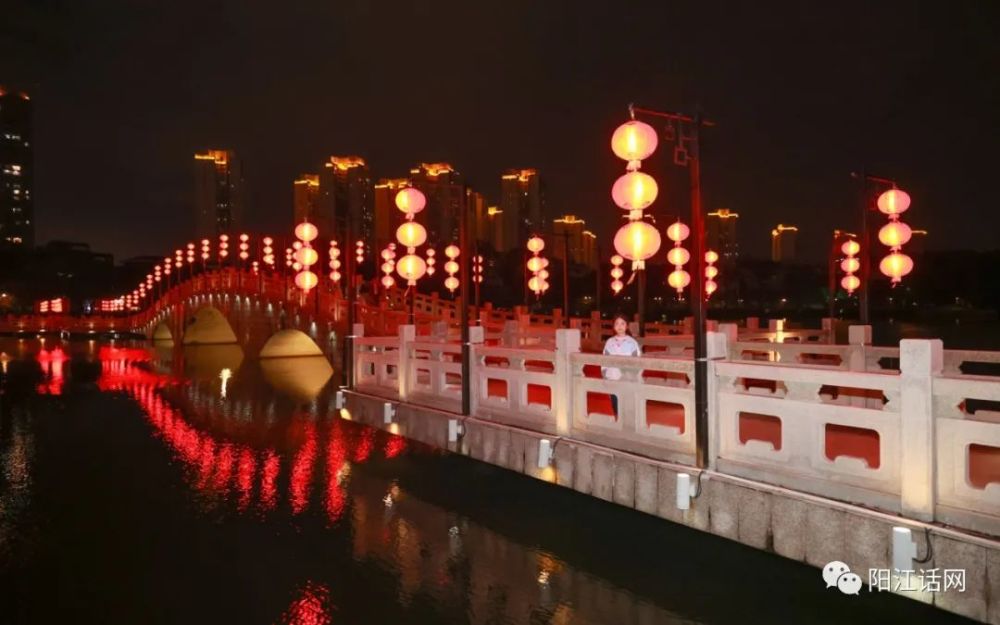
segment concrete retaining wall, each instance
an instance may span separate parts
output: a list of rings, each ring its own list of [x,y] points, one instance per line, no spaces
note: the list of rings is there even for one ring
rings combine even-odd
[[[540,479],[643,512],[821,568],[831,560],[843,561],[867,583],[869,569],[892,568],[891,540],[894,525],[912,528],[919,558],[927,553],[925,531],[929,531],[933,556],[928,563],[913,563],[913,569],[965,569],[967,589],[930,594],[902,592],[898,593],[983,622],[1000,625],[1000,541],[909,520],[851,505],[715,472],[703,471],[700,495],[691,500],[690,510],[676,509],[676,475],[682,472],[697,476],[697,469],[650,459],[571,439],[556,437],[413,405],[390,402],[396,409],[391,425],[384,421],[384,399],[347,392],[346,409],[350,419]],[[553,466],[538,468],[539,441],[545,437],[554,443]],[[449,421],[460,421],[464,433],[457,442],[448,442]],[[823,583],[818,571],[817,584]]]

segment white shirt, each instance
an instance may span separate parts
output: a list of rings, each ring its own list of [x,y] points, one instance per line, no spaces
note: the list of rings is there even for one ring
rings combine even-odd
[[[637,341],[632,336],[626,335],[621,336],[615,335],[608,339],[605,345],[603,355],[630,356],[641,356],[641,349]],[[621,377],[621,371],[615,367],[602,367],[602,374],[605,379],[614,380],[619,380]]]

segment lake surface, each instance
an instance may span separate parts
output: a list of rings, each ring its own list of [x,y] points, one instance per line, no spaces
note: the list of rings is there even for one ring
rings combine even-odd
[[[0,625],[38,623],[414,624],[833,623],[968,622],[912,601],[877,592],[848,597],[826,587],[816,569],[461,457],[432,450],[399,437],[336,418],[327,411],[336,376],[323,358],[260,362],[244,356],[238,347],[152,348],[142,345],[0,340],[3,393],[0,397]]]

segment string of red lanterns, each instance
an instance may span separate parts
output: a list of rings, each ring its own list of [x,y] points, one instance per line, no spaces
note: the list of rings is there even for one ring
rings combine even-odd
[[[850,296],[860,285],[860,278],[854,274],[860,269],[860,262],[857,255],[860,250],[860,244],[853,239],[849,239],[841,245],[841,251],[845,256],[839,265],[845,274],[841,280],[841,285]]]
[[[632,271],[644,270],[647,259],[656,254],[661,244],[661,237],[657,229],[644,220],[644,210],[654,202],[658,194],[658,185],[652,177],[640,171],[641,161],[651,155],[659,144],[656,131],[646,123],[633,119],[619,126],[613,134],[611,141],[612,151],[620,158],[626,161],[626,173],[619,177],[612,186],[612,198],[616,205],[627,212],[628,223],[620,228],[614,238],[614,247],[620,256],[632,261]]]
[[[881,260],[879,267],[881,272],[889,278],[894,286],[913,270],[914,264],[912,258],[901,251],[902,246],[912,238],[912,231],[909,226],[900,220],[899,216],[910,208],[911,198],[906,192],[893,187],[880,195],[877,201],[877,205],[880,211],[888,216],[889,222],[881,228],[878,234],[879,240],[890,249],[890,253]]]
[[[460,249],[457,245],[451,244],[445,248],[445,255],[449,260],[444,264],[445,271],[449,274],[444,283],[445,287],[453,294],[458,288],[460,284],[459,280],[455,275],[460,269],[457,260],[460,255]]]
[[[679,220],[667,227],[667,236],[674,244],[667,254],[668,261],[675,269],[668,275],[667,282],[679,295],[690,284],[691,276],[683,267],[690,259],[690,253],[681,245],[690,235],[690,228]]]
[[[624,271],[621,266],[624,262],[623,257],[617,254],[612,256],[610,261],[612,266],[610,273],[612,279],[611,286],[612,291],[617,295],[624,287],[624,284],[621,279],[624,275]]]
[[[719,259],[718,253],[713,250],[708,250],[705,254],[705,260],[706,264],[705,271],[705,293],[706,297],[710,297],[717,289],[718,285],[715,279],[719,273],[719,269],[715,264]]]
[[[334,284],[338,284],[342,277],[340,272],[341,262],[339,259],[341,253],[336,240],[331,240],[329,250],[329,267],[330,269],[329,278]]]
[[[299,246],[294,255],[295,262],[301,269],[295,276],[295,285],[307,294],[313,288],[318,284],[318,277],[309,268],[319,260],[316,250],[312,248],[311,243],[318,235],[317,227],[305,220],[295,228],[295,235]]]

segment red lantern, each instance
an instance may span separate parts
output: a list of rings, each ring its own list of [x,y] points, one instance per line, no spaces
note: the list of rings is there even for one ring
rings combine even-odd
[[[612,151],[620,158],[629,162],[641,161],[650,156],[656,149],[658,142],[657,132],[648,124],[635,120],[631,120],[619,126],[614,132],[611,141]]]

